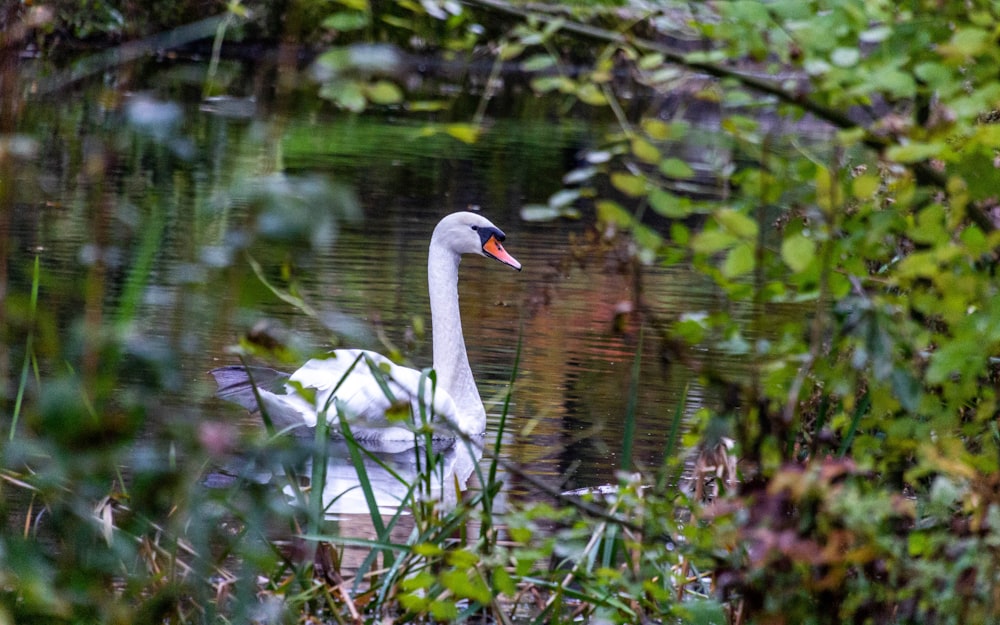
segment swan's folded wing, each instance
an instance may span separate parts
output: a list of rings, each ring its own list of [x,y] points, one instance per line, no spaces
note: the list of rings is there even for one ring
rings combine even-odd
[[[456,408],[453,400],[440,388],[434,394],[429,380],[417,370],[397,365],[381,354],[363,350],[337,350],[328,357],[311,360],[293,374],[286,385],[290,397],[294,396],[300,407],[310,414],[303,413],[308,425],[315,426],[318,413],[326,410],[328,423],[336,422],[338,410],[348,416],[352,425],[356,423],[366,428],[389,428],[407,424],[388,418],[387,413],[394,405],[409,405],[415,419],[419,420],[423,411],[428,418],[454,421]],[[308,399],[302,397],[297,387],[314,390],[315,397]],[[419,391],[421,379],[425,385],[423,395]],[[425,407],[421,409],[421,396]],[[428,403],[433,395],[433,404]]]

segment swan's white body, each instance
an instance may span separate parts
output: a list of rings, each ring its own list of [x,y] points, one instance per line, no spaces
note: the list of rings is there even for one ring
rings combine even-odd
[[[335,350],[326,357],[313,359],[289,376],[261,368],[226,367],[212,371],[219,385],[219,396],[255,410],[258,395],[270,419],[280,428],[315,427],[322,413],[335,433],[342,417],[347,419],[354,437],[367,440],[412,440],[411,418],[392,418],[408,405],[415,421],[444,421],[465,435],[477,435],[485,432],[486,414],[469,363],[461,324],[458,295],[458,268],[462,253],[492,257],[520,271],[521,265],[499,245],[505,235],[485,218],[474,213],[461,212],[449,215],[439,222],[431,238],[428,259],[428,285],[430,297],[434,369],[437,377],[436,388],[428,376],[417,370],[397,365],[381,354],[363,350]],[[270,383],[263,383],[257,378],[268,378]]]

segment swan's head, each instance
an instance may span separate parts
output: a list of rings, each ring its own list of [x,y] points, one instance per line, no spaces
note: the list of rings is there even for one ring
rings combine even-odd
[[[449,215],[442,219],[435,228],[431,241],[431,246],[440,245],[457,254],[477,254],[495,259],[520,271],[522,265],[502,247],[501,243],[505,238],[505,234],[487,219],[476,213],[464,211]]]

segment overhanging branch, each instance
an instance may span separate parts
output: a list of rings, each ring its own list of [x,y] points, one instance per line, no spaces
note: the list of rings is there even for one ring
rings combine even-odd
[[[631,46],[637,49],[661,54],[667,62],[720,79],[732,79],[748,89],[774,97],[781,101],[807,112],[841,130],[859,130],[863,132],[862,143],[880,155],[894,144],[886,138],[876,134],[868,127],[852,119],[842,111],[822,104],[800,91],[790,91],[777,82],[740,70],[709,62],[690,59],[688,55],[662,43],[643,38],[631,36],[625,33],[567,20],[563,17],[535,12],[497,0],[462,0],[465,4],[490,10],[523,19],[532,18],[545,23],[561,22],[559,30],[605,42]],[[919,185],[946,188],[947,177],[927,161],[909,164]],[[967,207],[969,218],[987,233],[997,228],[989,215],[978,205],[971,203]]]

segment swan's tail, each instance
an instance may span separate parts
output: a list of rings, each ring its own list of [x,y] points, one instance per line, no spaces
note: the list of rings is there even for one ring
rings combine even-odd
[[[237,404],[252,412],[258,412],[257,394],[270,393],[281,395],[285,394],[285,384],[290,374],[264,367],[234,365],[214,369],[210,371],[218,386],[216,393],[217,397]],[[253,386],[257,387],[256,394]]]

